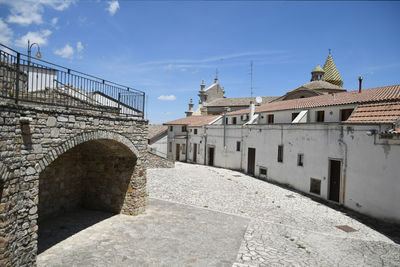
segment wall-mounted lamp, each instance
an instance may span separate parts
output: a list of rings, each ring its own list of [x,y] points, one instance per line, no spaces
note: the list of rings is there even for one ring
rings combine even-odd
[[[372,130],[369,130],[365,133],[369,136],[372,136],[376,134],[377,131],[374,129],[370,129]]]

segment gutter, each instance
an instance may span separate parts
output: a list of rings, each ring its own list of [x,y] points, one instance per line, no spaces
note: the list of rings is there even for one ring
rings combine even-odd
[[[341,138],[337,141],[342,144],[343,144],[345,149],[344,160],[343,176],[342,183],[342,203],[340,204],[344,205],[345,201],[345,189],[346,179],[347,165],[347,161],[348,147],[346,143],[344,142],[343,138]]]

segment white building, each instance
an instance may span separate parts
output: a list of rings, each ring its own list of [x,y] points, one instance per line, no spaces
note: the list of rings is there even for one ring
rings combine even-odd
[[[249,108],[229,112],[224,116],[193,116],[166,123],[171,128],[168,137],[168,156],[178,160],[238,170],[262,179],[279,183],[374,217],[400,222],[400,85],[395,85],[361,90],[353,91],[347,91],[341,87],[343,83],[330,54],[323,68],[318,67],[313,70],[310,82],[291,91],[272,102],[259,105],[250,104]]]
[[[172,130],[168,137],[170,156],[175,155],[175,146],[182,150],[182,145],[187,150],[175,159],[239,170],[263,179],[285,184],[296,189],[345,206],[368,215],[400,222],[400,85],[395,85],[356,91],[320,95],[312,97],[269,103],[255,107],[254,115],[247,109],[228,113],[225,122],[221,115],[205,121],[201,115],[197,119],[206,123],[198,123],[199,127],[195,127],[195,116],[167,123]],[[200,152],[195,158],[193,151],[200,148]],[[192,131],[197,128],[197,135]]]

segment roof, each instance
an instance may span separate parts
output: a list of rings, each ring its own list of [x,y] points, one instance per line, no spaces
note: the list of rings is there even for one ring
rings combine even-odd
[[[345,91],[347,90],[337,85],[330,83],[326,81],[312,81],[305,84],[304,84],[297,88],[290,91],[288,92],[292,92],[304,87],[305,88],[313,90],[326,89],[330,89],[341,90]]]
[[[323,72],[324,73],[325,72],[323,68],[318,64],[312,71],[312,73],[317,72]]]
[[[242,97],[238,98],[219,98],[214,100],[209,103],[207,103],[204,105],[209,107],[212,106],[224,107],[222,106],[249,106],[250,102],[251,101],[255,101],[255,97]],[[279,97],[262,97],[262,104],[268,103],[274,100]]]
[[[327,58],[323,68],[325,72],[324,76],[324,80],[328,82],[336,85],[341,86],[343,85],[343,82],[341,77],[338,71],[331,55],[330,53]]]
[[[361,123],[393,123],[397,121],[400,117],[400,102],[383,102],[385,103],[363,104],[359,105],[348,119],[346,122]]]
[[[195,127],[200,127],[206,125],[210,123],[219,117],[219,115],[204,115],[202,116],[192,116],[183,118],[168,122],[164,123],[164,125],[185,125]]]
[[[163,125],[157,124],[149,124],[148,127],[148,139],[153,139],[153,138],[161,135],[168,131],[168,127]]]
[[[367,89],[362,90],[360,94],[358,91],[343,92],[332,94],[328,94],[305,98],[295,99],[276,102],[269,103],[256,107],[255,112],[260,113],[258,112],[272,111],[296,109],[301,109],[319,107],[340,105],[386,101],[400,100],[400,85],[393,85]],[[244,109],[228,113],[228,115],[243,114],[248,113],[250,109]]]

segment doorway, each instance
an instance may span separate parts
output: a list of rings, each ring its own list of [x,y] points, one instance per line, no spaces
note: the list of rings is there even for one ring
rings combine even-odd
[[[247,173],[253,175],[254,175],[255,167],[255,161],[256,149],[254,148],[248,148],[248,162]]]
[[[336,201],[334,202],[339,202],[340,188],[340,181],[341,165],[341,161],[339,160],[329,160],[329,200]]]
[[[193,162],[196,163],[197,161],[197,144],[194,144],[193,153]]]
[[[208,152],[209,151],[208,155],[209,153],[208,157],[209,155],[208,160],[208,165],[210,166],[214,166],[214,154],[215,148],[213,147],[209,147],[209,148]]]
[[[176,144],[176,160],[179,161],[180,157],[180,144]]]

